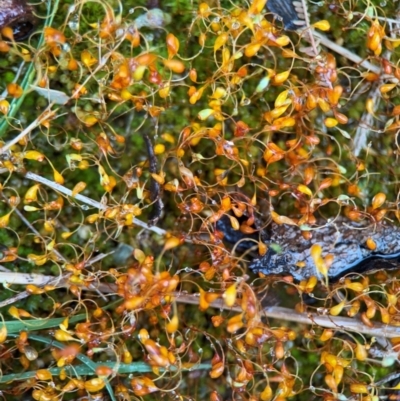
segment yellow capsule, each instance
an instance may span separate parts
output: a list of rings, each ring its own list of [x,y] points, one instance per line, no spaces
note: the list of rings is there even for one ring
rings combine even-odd
[[[281,116],[287,109],[289,105],[285,105],[277,108],[274,108],[270,113],[270,117],[271,115],[272,119],[275,119]]]
[[[163,61],[164,66],[171,70],[173,72],[177,74],[179,74],[183,73],[186,67],[182,61],[175,59],[170,59],[172,60],[166,59]]]
[[[45,156],[41,153],[37,151],[32,150],[30,151],[24,152],[23,155],[24,158],[29,160],[33,160],[41,162],[45,159]]]
[[[34,185],[28,189],[24,197],[24,203],[29,203],[38,201],[37,200],[37,193],[40,186],[40,184],[35,184],[37,185]]]
[[[52,220],[46,220],[43,225],[44,226],[44,230],[49,233],[53,233],[54,231],[54,224]]]
[[[3,323],[3,325],[0,329],[0,344],[1,344],[6,340],[8,332],[7,333],[7,328]]]
[[[381,319],[382,323],[385,324],[390,324],[391,319],[388,310],[385,308],[380,307]]]
[[[269,386],[271,385],[267,385],[264,389],[260,394],[260,399],[263,401],[267,401],[271,400],[272,396],[273,396],[273,392],[271,387]]]
[[[366,240],[366,242],[367,248],[373,251],[375,251],[377,247],[377,245],[375,241],[370,237]]]
[[[200,46],[203,47],[204,47],[206,40],[206,34],[202,33],[199,36],[199,37],[198,41]]]
[[[286,105],[291,103],[291,99],[288,99],[288,95],[289,91],[288,90],[284,90],[279,94],[275,100],[274,104],[275,108],[278,108]]]
[[[85,170],[89,168],[90,166],[88,160],[83,160],[80,162],[79,163],[77,167],[81,170]]]
[[[317,103],[321,110],[326,113],[329,111],[330,111],[331,108],[328,102],[327,102],[323,99],[322,98],[318,98],[317,101]]]
[[[236,217],[232,216],[229,216],[230,222],[231,222],[231,226],[235,231],[240,229],[240,225],[239,222]]]
[[[365,346],[359,343],[357,343],[355,353],[356,359],[360,361],[364,361],[367,359],[368,355],[367,351]]]
[[[368,388],[366,384],[358,383],[354,383],[350,385],[350,390],[352,393],[361,394],[368,394]]]
[[[77,183],[74,187],[72,191],[72,197],[74,197],[79,193],[85,189],[87,185],[85,182],[81,181],[82,182]]]
[[[380,207],[384,204],[386,200],[386,196],[384,193],[380,192],[381,193],[376,194],[372,200],[372,207],[374,210],[379,208]]]
[[[163,154],[165,151],[165,145],[162,144],[158,144],[154,146],[154,153],[157,155]]]
[[[229,308],[234,306],[236,300],[237,294],[237,287],[236,289],[237,284],[235,283],[228,287],[223,294],[223,298],[226,306],[229,307]]]
[[[330,30],[330,25],[328,21],[326,20],[322,20],[313,24],[314,28],[316,28],[322,31],[326,31]]]
[[[275,40],[275,44],[276,42],[279,46],[283,47],[289,44],[290,42],[289,36],[283,35],[281,36]]]
[[[344,371],[344,369],[342,365],[338,364],[334,367],[333,374],[334,378],[337,385],[340,384],[341,381],[343,377]]]
[[[31,294],[38,295],[38,294],[42,294],[46,291],[45,290],[40,288],[35,285],[31,284],[27,284],[29,285],[26,285],[26,291]]]
[[[341,312],[343,309],[345,305],[345,301],[341,301],[340,303],[330,308],[330,312],[329,310],[330,315],[334,316],[338,316]]]
[[[306,103],[306,107],[310,110],[313,110],[317,105],[317,99],[314,95],[310,93],[307,97]]]
[[[330,329],[324,329],[324,330],[320,337],[320,341],[324,341],[323,342],[327,341],[333,337],[334,333],[334,331]]]
[[[54,169],[53,171],[54,181],[59,184],[62,185],[63,185],[65,181],[63,177],[58,171]]]
[[[176,332],[178,328],[179,324],[179,320],[177,315],[174,314],[171,320],[166,324],[166,328],[167,332],[171,334]]]
[[[62,342],[69,341],[78,341],[79,343],[79,340],[73,337],[73,336],[66,332],[60,329],[59,329],[55,331],[54,335],[55,339]]]
[[[145,65],[139,65],[134,71],[132,75],[135,81],[141,81],[147,68]]]
[[[208,4],[203,2],[199,6],[199,10],[198,12],[200,16],[207,18],[211,12],[211,10]]]
[[[97,377],[99,378],[94,378],[87,381],[85,381],[84,386],[85,390],[89,392],[97,392],[101,390],[105,385],[105,381],[101,378]]]
[[[46,369],[40,369],[36,371],[36,375],[35,375],[38,380],[52,380],[52,375],[50,371]]]
[[[10,106],[8,101],[4,99],[3,99],[1,100],[0,101],[0,112],[5,115],[7,115],[9,111]]]
[[[126,349],[124,349],[122,356],[122,362],[126,364],[128,364],[132,363],[133,359],[132,354]]]
[[[253,57],[259,51],[261,47],[261,43],[257,42],[255,43],[253,43],[246,46],[245,51],[244,53],[246,57]]]
[[[169,96],[171,87],[170,86],[168,82],[167,84],[165,84],[163,88],[160,89],[158,93],[160,97],[160,98],[164,99],[168,97]]]
[[[60,380],[64,381],[67,377],[67,373],[65,369],[63,368],[62,368],[59,375]],[[65,390],[64,389],[63,387],[63,390],[64,391],[67,391]]]
[[[275,75],[273,78],[273,82],[276,86],[277,85],[281,84],[287,80],[290,74],[290,71],[285,71]]]
[[[330,118],[330,117],[325,119],[324,123],[326,127],[331,128],[335,127],[338,123],[338,121],[334,118]]]
[[[152,177],[158,184],[163,185],[164,185],[165,181],[165,177],[164,174],[160,174],[152,173],[151,175]]]
[[[327,374],[324,379],[325,381],[325,382],[330,389],[336,393],[337,391],[337,385],[332,375],[331,374]]]
[[[81,60],[84,65],[89,68],[95,64],[96,64],[98,60],[94,57],[92,55],[88,50],[84,50],[81,54]]]
[[[145,329],[141,329],[139,332],[138,337],[141,343],[144,344],[144,342],[148,340],[150,337],[148,331]]]
[[[362,292],[364,289],[364,285],[362,283],[356,282],[351,282],[346,280],[345,287],[350,289],[356,292]]]
[[[225,88],[219,87],[217,88],[216,88],[211,97],[215,99],[220,99],[226,96],[227,93]]]
[[[372,98],[368,98],[366,102],[366,109],[369,114],[374,115],[374,100]]]
[[[178,53],[180,44],[179,45],[179,40],[173,34],[169,33],[166,38],[167,47],[168,53],[168,57],[171,58],[175,56]]]
[[[230,333],[234,333],[242,328],[244,325],[242,318],[243,318],[243,313],[241,313],[230,318],[227,323],[227,331]]]
[[[227,41],[229,37],[230,36],[226,33],[221,33],[216,39],[214,45],[214,52],[220,49]]]
[[[383,95],[384,94],[390,91],[396,87],[396,84],[384,84],[380,87],[380,91]]]
[[[249,12],[250,15],[255,15],[261,13],[264,9],[267,0],[253,0],[252,4],[250,5]]]
[[[8,310],[8,312],[13,318],[18,319],[20,318],[19,310],[15,306],[11,306]]]
[[[311,190],[306,186],[302,184],[299,184],[297,188],[298,191],[311,197],[313,195]]]
[[[173,236],[169,238],[168,238],[165,243],[164,246],[164,251],[169,250],[178,246],[179,246],[181,241],[180,242],[179,238]]]
[[[285,224],[290,225],[297,225],[295,221],[290,218],[286,216],[280,215],[274,211],[271,211],[271,215],[272,219],[276,224],[281,225]]]
[[[37,266],[41,266],[45,264],[47,261],[47,257],[48,256],[44,255],[28,254],[28,259],[32,262]]]

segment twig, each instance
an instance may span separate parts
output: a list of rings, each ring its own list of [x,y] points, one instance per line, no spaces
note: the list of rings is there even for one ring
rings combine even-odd
[[[284,320],[291,320],[289,321],[305,324],[315,324],[322,327],[334,329],[338,331],[347,331],[361,333],[373,336],[378,336],[388,338],[400,337],[400,327],[392,326],[374,322],[374,327],[369,327],[365,325],[360,321],[353,318],[340,317],[334,316],[322,316],[310,313],[298,313],[290,309],[281,307],[268,307],[263,310],[266,317]]]
[[[25,217],[16,207],[14,210],[14,211],[22,221],[33,233],[44,241],[43,237],[41,235],[35,228]],[[53,253],[61,260],[65,262],[67,262],[67,260],[60,252],[55,249],[53,249]],[[8,201],[4,195],[5,194],[2,194],[4,199],[6,199],[8,203]]]
[[[51,102],[42,114],[37,118],[27,127],[18,135],[2,147],[0,149],[0,155],[6,152],[14,145],[27,135],[34,129],[39,126],[42,122],[48,118],[49,118],[49,114],[48,113],[53,105]]]
[[[376,386],[381,386],[400,377],[400,372],[394,372],[389,374],[382,379],[380,380],[375,383]]]
[[[26,172],[25,177],[36,182],[38,182],[66,195],[78,200],[88,205],[96,208],[102,211],[105,211],[109,209],[109,207],[99,202],[80,194],[77,194],[73,197],[71,190],[53,181],[47,179],[36,174],[31,172]],[[146,229],[154,232],[160,235],[165,235],[167,230],[157,227],[148,225],[144,222],[134,217],[133,221],[136,225]]]
[[[333,42],[317,31],[313,31],[313,35],[319,39],[319,43],[325,46],[346,58],[351,61],[377,74],[381,74],[381,68],[371,63],[345,48]]]
[[[368,327],[361,322],[353,318],[340,317],[334,316],[322,316],[310,313],[299,313],[289,308],[277,307],[274,306],[263,309],[264,316],[268,318],[272,318],[283,321],[289,321],[309,325],[316,325],[327,328],[331,328],[338,331],[347,331],[361,333],[373,336],[378,336],[388,338],[400,337],[400,327],[385,325],[378,323],[374,323],[374,327]],[[199,304],[199,295],[178,294],[176,296],[176,301],[182,303],[195,304]],[[221,299],[213,302],[210,306],[215,308],[234,311],[235,312],[243,312],[242,308],[235,306],[229,309]]]
[[[9,285],[16,284],[23,285],[32,284],[38,286],[43,286],[50,283],[54,278],[53,276],[49,276],[40,274],[36,274],[9,272],[0,273],[0,283],[5,283]]]
[[[361,151],[367,147],[367,141],[368,135],[371,130],[372,125],[374,116],[367,110],[365,110],[362,116],[358,127],[355,134],[353,142],[354,142],[354,147],[353,154],[357,157],[360,155]],[[370,92],[369,97],[372,101],[372,106],[373,112],[376,112],[379,107],[380,101],[381,100],[379,88],[380,88],[380,82],[375,82]]]
[[[39,286],[44,285],[54,285],[58,287],[69,287],[68,278],[72,274],[68,272],[58,277],[32,274],[28,274],[25,276],[32,276],[30,277],[41,276],[44,278],[48,278],[50,280],[42,284],[37,284],[33,282],[26,283],[28,284],[34,284]],[[115,285],[110,284],[110,285],[100,283],[100,285],[91,284],[86,287],[81,288],[87,290],[95,291],[105,300],[107,300],[103,294],[110,293],[114,293],[117,289]],[[32,295],[26,291],[21,292],[5,300],[0,302],[0,308],[18,301]],[[89,260],[85,264],[85,266],[91,265],[103,259],[114,252],[106,253],[107,254],[102,253]],[[24,279],[21,277],[22,273],[13,273],[20,275],[19,279],[16,275],[15,280]],[[11,284],[26,284],[24,283],[15,281]],[[8,282],[10,280],[5,280]]]
[[[301,0],[302,6],[304,10],[304,19],[308,32],[308,38],[310,42],[312,49],[314,53],[314,57],[317,57],[319,53],[314,38],[314,31],[310,25],[310,21],[309,19],[307,5],[305,0]]]

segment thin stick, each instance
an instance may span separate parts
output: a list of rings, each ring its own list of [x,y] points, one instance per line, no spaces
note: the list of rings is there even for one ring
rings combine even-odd
[[[18,135],[2,147],[0,149],[0,155],[6,152],[14,145],[36,128],[45,120],[50,117],[48,113],[53,105],[52,102],[38,118],[37,118],[27,127]]]
[[[368,327],[361,322],[353,318],[340,317],[334,316],[323,316],[311,313],[299,313],[289,308],[275,307],[268,307],[263,309],[264,316],[268,318],[272,318],[283,321],[289,321],[309,325],[310,324],[345,332],[347,331],[361,333],[373,336],[377,336],[387,338],[391,338],[400,337],[400,327],[388,325],[384,325],[380,323],[374,323],[374,327]],[[182,303],[195,304],[199,304],[199,295],[178,294],[176,296],[176,301]],[[235,306],[229,309],[222,300],[217,300],[210,304],[210,306],[218,309],[222,309],[237,312],[243,312],[242,308]]]
[[[26,172],[25,177],[36,182],[43,184],[63,194],[74,198],[88,205],[103,211],[109,210],[109,207],[106,205],[80,194],[76,194],[75,196],[72,196],[72,191],[69,189],[53,181],[47,179],[36,174],[31,172]],[[133,221],[136,225],[146,229],[154,232],[160,235],[165,235],[167,230],[157,227],[148,225],[144,222],[134,217]]]
[[[54,280],[54,277],[40,274],[26,273],[6,272],[0,273],[0,283],[5,283],[9,285],[16,284],[23,285],[32,284],[38,286],[43,286]]]
[[[14,211],[22,221],[33,233],[44,241],[43,237],[41,235],[35,228],[25,217],[16,207],[14,210]],[[65,262],[67,262],[67,260],[57,249],[53,249],[53,253],[61,260]],[[3,193],[3,198],[5,198],[4,194]]]
[[[310,22],[308,14],[308,10],[307,5],[305,0],[301,0],[302,5],[304,12],[304,17],[305,23],[309,33],[309,40],[311,44],[312,48],[314,52],[314,57],[317,57],[319,53],[314,38],[314,32],[310,25]]]
[[[374,115],[370,114],[369,110],[365,110],[362,116],[358,127],[354,136],[353,144],[353,154],[357,157],[360,155],[361,151],[367,147],[368,134],[371,130],[371,127],[373,123]],[[372,99],[372,109],[375,113],[379,107],[380,101],[381,100],[379,88],[380,88],[380,82],[375,82],[372,87],[369,94],[369,98]]]
[[[351,61],[377,74],[381,73],[380,67],[373,64],[345,48],[333,42],[317,31],[313,31],[313,35],[318,38],[320,43]]]
[[[96,291],[106,302],[107,298],[103,295],[106,293],[114,293],[117,289],[115,285],[109,284],[111,285],[101,284],[99,285],[91,284],[86,287],[82,287],[82,289],[87,290]],[[49,281],[40,285],[54,285],[58,287],[69,287],[68,278],[72,274],[68,272],[59,277],[49,276],[43,276],[43,278],[49,278]],[[23,291],[5,300],[0,302],[0,308],[14,303],[31,295],[28,291]],[[107,254],[102,253],[87,261],[84,265],[91,265],[99,261],[104,258],[113,253],[114,252],[106,253]],[[42,275],[29,274],[28,276],[35,278],[35,276],[42,276]],[[22,277],[14,276],[15,280],[23,279]],[[32,281],[27,284],[34,284]],[[21,275],[23,273],[13,273]],[[13,284],[18,284],[14,280]],[[8,282],[10,280],[5,280]],[[23,284],[25,283],[18,283]]]

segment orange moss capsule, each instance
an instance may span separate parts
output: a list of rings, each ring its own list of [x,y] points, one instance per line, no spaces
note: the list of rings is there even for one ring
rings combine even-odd
[[[108,366],[102,365],[97,367],[96,368],[96,372],[95,370],[96,375],[100,377],[104,377],[112,375],[114,372],[112,368]]]
[[[168,59],[164,60],[163,61],[164,66],[168,68],[173,72],[179,74],[183,73],[185,69],[185,66],[183,62],[179,60],[175,59]]]
[[[324,342],[327,341],[333,337],[334,333],[334,331],[330,329],[324,329],[324,330],[320,337],[320,340]]]
[[[225,367],[223,362],[217,362],[212,368],[209,374],[211,378],[215,379],[221,376],[223,372]]]
[[[179,42],[177,38],[173,34],[169,33],[166,38],[167,48],[168,52],[168,56],[170,59],[176,55],[178,53],[179,49]]]
[[[366,240],[366,242],[367,248],[373,251],[375,251],[377,247],[377,245],[375,241],[370,237]]]

